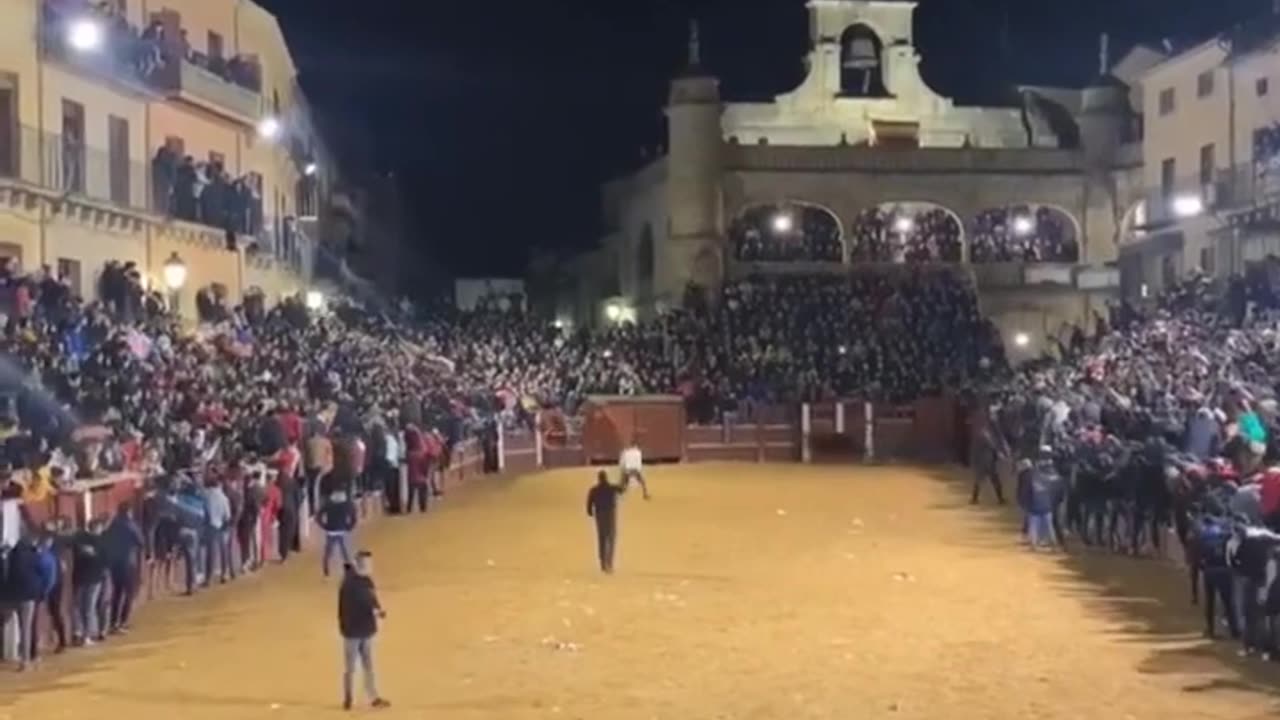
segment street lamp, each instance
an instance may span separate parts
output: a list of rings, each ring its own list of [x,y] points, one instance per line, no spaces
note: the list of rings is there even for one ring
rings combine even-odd
[[[304,174],[309,177],[313,176],[317,173],[318,169],[318,164],[314,162],[310,162],[305,165]]]
[[[1185,194],[1174,197],[1172,201],[1172,209],[1175,215],[1180,218],[1189,218],[1199,215],[1203,212],[1204,208],[1203,202],[1199,195],[1195,194]]]
[[[184,286],[188,275],[188,269],[185,263],[175,251],[166,262],[163,267],[163,279],[168,289],[173,292],[177,292]]]
[[[611,322],[618,322],[622,315],[622,307],[617,303],[611,303],[606,306],[605,310],[606,318]]]
[[[911,232],[914,226],[914,220],[908,216],[898,216],[894,222],[894,229],[899,233],[905,234]]]
[[[1017,332],[1014,336],[1014,344],[1019,348],[1025,348],[1029,346],[1030,342],[1030,336],[1025,332]]]
[[[312,311],[320,311],[324,306],[325,302],[325,298],[322,292],[318,290],[310,290],[306,292],[304,300],[306,307]]]
[[[162,269],[163,281],[169,291],[169,308],[176,314],[180,312],[180,291],[187,281],[188,269],[184,262],[175,251],[164,264]]]
[[[95,52],[102,47],[104,38],[102,26],[95,20],[90,18],[76,18],[67,25],[66,39],[70,47],[79,52]]]
[[[272,141],[279,137],[282,127],[279,119],[273,116],[265,116],[257,123],[257,133],[260,138],[265,140]]]

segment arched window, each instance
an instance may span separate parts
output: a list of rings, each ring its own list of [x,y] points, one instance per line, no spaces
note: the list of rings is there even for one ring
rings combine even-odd
[[[989,208],[979,212],[972,224],[970,234],[970,261],[977,263],[1004,262],[1047,262],[1074,263],[1080,260],[1080,250],[1075,221],[1068,213],[1056,207],[1032,204],[1020,204],[1008,206]]]
[[[843,262],[843,244],[841,228],[835,215],[823,207],[801,202],[756,205],[746,208],[730,226],[729,235],[735,258],[745,262]]]
[[[929,202],[906,201],[883,204],[860,212],[849,234],[850,251],[852,262],[892,262],[896,263],[959,262],[963,256],[963,230],[958,216],[948,208]]]

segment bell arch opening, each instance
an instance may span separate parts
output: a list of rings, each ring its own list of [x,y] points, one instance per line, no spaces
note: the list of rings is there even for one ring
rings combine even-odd
[[[853,97],[889,97],[883,75],[883,45],[878,35],[867,25],[859,23],[851,26],[842,33],[840,41],[840,89],[842,95]]]
[[[983,209],[974,218],[969,236],[970,261],[976,263],[1011,262],[1075,263],[1080,261],[1080,243],[1077,222],[1068,212],[1054,206],[1027,203]]]
[[[801,201],[782,202],[752,205],[742,210],[730,225],[729,236],[734,258],[744,262],[843,262],[843,246],[842,229],[836,215],[825,207]]]
[[[851,258],[854,262],[903,263],[960,262],[963,258],[964,237],[963,224],[955,212],[944,206],[928,201],[903,201],[882,203],[859,213],[849,235]]]

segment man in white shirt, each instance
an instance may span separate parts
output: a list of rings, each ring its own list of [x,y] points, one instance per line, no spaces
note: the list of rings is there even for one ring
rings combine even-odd
[[[220,482],[212,482],[205,487],[204,496],[207,512],[207,519],[205,584],[209,584],[213,576],[216,557],[220,583],[225,583],[229,577],[234,579],[235,573],[231,563],[232,539],[231,526],[232,512],[229,500]]]
[[[619,461],[621,476],[621,484],[624,491],[629,485],[632,479],[636,480],[642,489],[644,499],[649,500],[650,496],[642,472],[643,467],[642,452],[634,440],[621,453]]]

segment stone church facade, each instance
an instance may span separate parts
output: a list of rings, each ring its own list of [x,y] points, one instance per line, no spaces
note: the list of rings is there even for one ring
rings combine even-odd
[[[854,272],[866,264],[901,265],[914,260],[865,254],[860,248],[869,218],[926,218],[951,228],[958,246],[948,257],[927,260],[958,263],[974,276],[985,311],[1008,334],[1036,338],[1023,352],[1039,352],[1034,345],[1067,322],[1086,322],[1118,289],[1118,274],[1112,267],[1125,214],[1142,194],[1141,160],[1130,89],[1102,69],[1102,79],[1083,89],[1019,87],[1010,107],[966,107],[938,94],[922,80],[913,34],[914,2],[890,0],[809,0],[810,42],[806,79],[794,90],[763,103],[725,102],[717,79],[702,68],[695,27],[691,35],[688,69],[670,84],[667,153],[631,174],[605,184],[602,195],[607,232],[598,249],[559,267],[559,311],[585,323],[605,322],[608,305],[624,305],[642,317],[680,303],[690,288],[714,289],[742,274],[768,272]],[[751,218],[775,217],[789,230],[792,214],[839,237],[827,263],[746,262],[733,244]],[[973,241],[990,217],[1028,225],[1038,217],[1066,239],[1067,250],[1052,258],[992,258]],[[897,220],[905,234],[913,221]]]

